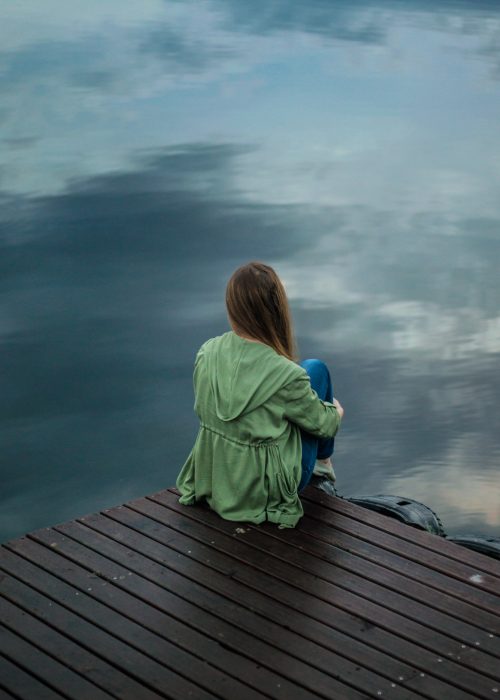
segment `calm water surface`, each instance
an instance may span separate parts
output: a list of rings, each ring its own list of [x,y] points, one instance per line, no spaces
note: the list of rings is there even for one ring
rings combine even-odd
[[[236,265],[259,258],[276,266],[289,291],[302,357],[321,356],[333,367],[336,393],[347,409],[335,456],[340,493],[396,493],[421,500],[439,511],[448,533],[500,533],[500,10],[498,2],[446,0],[327,2],[320,0],[95,1],[3,2],[0,29],[0,349],[2,358],[0,380],[0,540],[6,539],[172,485],[196,434],[191,377],[193,357],[202,341],[227,329],[223,303],[224,284]]]

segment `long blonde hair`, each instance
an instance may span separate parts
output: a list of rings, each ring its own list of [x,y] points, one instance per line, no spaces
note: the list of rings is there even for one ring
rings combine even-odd
[[[230,278],[226,288],[226,306],[230,322],[236,332],[262,342],[271,347],[279,354],[284,356],[291,360],[295,360],[296,351],[292,328],[292,321],[287,296],[283,285],[273,268],[260,262],[251,262],[238,268]]]

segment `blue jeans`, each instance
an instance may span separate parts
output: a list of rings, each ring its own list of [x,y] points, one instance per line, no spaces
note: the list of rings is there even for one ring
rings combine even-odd
[[[326,459],[332,455],[334,447],[334,438],[321,439],[314,436],[301,430],[302,450],[302,475],[298,490],[302,490],[309,482],[315,465],[316,459]],[[314,359],[301,361],[300,366],[305,369],[310,378],[312,389],[318,394],[319,398],[325,401],[332,402],[333,398],[333,389],[330,374],[328,368],[325,363],[320,360]]]

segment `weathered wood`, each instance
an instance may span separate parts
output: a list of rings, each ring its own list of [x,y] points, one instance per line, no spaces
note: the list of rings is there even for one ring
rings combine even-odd
[[[496,594],[500,580],[500,566],[497,561],[444,539],[408,525],[401,534],[398,529],[401,525],[398,521],[366,508],[361,508],[341,498],[331,498],[317,489],[307,488],[304,493],[303,502],[306,507],[309,503],[314,505],[314,517],[321,518],[324,510],[328,511],[348,519],[353,530],[360,533],[367,533],[372,540],[387,544],[388,549],[396,542],[402,546],[409,545],[404,551],[406,556],[411,559],[413,555],[421,556],[422,550],[426,550],[425,563],[439,570],[449,566],[449,575],[454,576],[460,580],[467,579],[471,569],[475,572],[479,571],[490,575],[488,581]],[[385,528],[381,525],[383,521],[388,521]],[[356,528],[363,525],[367,530]]]
[[[450,582],[449,578],[420,564],[361,540],[332,526],[318,526],[318,521],[306,516],[300,522],[296,530],[287,535],[287,541],[297,547],[298,553],[296,558],[300,561],[302,552],[307,551],[325,560],[346,568],[346,561],[353,565],[350,556],[356,556],[356,570],[368,579],[380,582],[415,599],[424,601],[429,607],[439,609],[453,616],[493,633],[500,633],[500,621],[498,616],[476,607],[467,600],[456,596],[457,587],[455,579]],[[281,531],[266,527],[266,534],[274,538],[282,538]],[[464,598],[470,590],[461,587]],[[310,536],[304,539],[304,534]]]
[[[161,692],[169,686],[173,697],[186,697],[189,692],[196,693],[196,697],[213,697],[212,688],[221,697],[234,698],[236,692],[244,698],[256,696],[246,695],[246,687],[213,670],[204,662],[182,651],[164,639],[159,638],[139,625],[83,594],[77,595],[60,581],[52,600],[22,583],[6,577],[0,587],[2,594],[20,607],[44,621],[49,621],[53,627],[69,638],[53,644],[52,655],[59,655],[63,645],[67,663],[68,650],[72,647],[71,638],[78,640],[94,650],[100,656],[125,669],[129,668],[137,680]],[[187,682],[183,678],[160,665],[157,660],[168,660],[168,665],[188,678],[192,674],[200,677],[209,694]],[[83,658],[84,652],[75,645],[76,649],[75,660],[78,665],[95,666],[100,663],[100,658],[90,660]],[[138,685],[130,683],[129,677],[119,673],[120,677],[116,689],[121,697],[131,684],[138,693]],[[103,673],[95,682],[105,688],[115,669],[107,664]],[[43,586],[44,572],[39,572],[37,586]],[[99,629],[86,620],[99,620]],[[64,602],[66,607],[62,607],[57,600]],[[78,615],[72,614],[71,609],[76,609]],[[16,551],[23,552],[21,547]],[[101,627],[107,631],[102,633]]]
[[[443,537],[439,537],[413,527],[401,528],[401,523],[387,516],[365,508],[361,508],[341,498],[331,498],[318,489],[308,488],[303,492],[303,500],[310,500],[316,504],[320,504],[329,509],[345,515],[350,518],[372,526],[384,532],[395,534],[398,538],[421,546],[432,551],[437,552],[461,563],[465,562],[472,567],[488,573],[500,579],[500,562],[472,550],[461,547]]]
[[[129,552],[124,558],[124,562],[132,571],[140,571],[146,576],[150,576],[153,568],[146,560],[144,570],[139,569],[137,563],[143,555],[133,556]],[[252,609],[256,610],[255,597],[250,590],[250,592],[239,594],[236,600],[248,598],[252,600]],[[283,611],[277,619],[282,625],[284,620],[290,619],[292,611],[286,609],[281,606]],[[412,668],[409,674],[417,677],[417,683],[426,682],[425,680],[421,681],[421,678],[417,669]],[[104,541],[96,540],[94,547],[102,552],[105,545]],[[242,609],[236,611],[235,621],[243,622]],[[328,637],[331,636],[331,632],[327,628],[322,641],[328,644]],[[141,542],[140,546],[141,552],[147,551],[147,543]],[[280,607],[275,604],[267,608],[267,612],[271,615],[273,607]],[[307,647],[302,643],[302,653],[307,652]],[[90,520],[95,524],[97,516],[91,516]],[[313,658],[313,662],[321,662],[321,657],[317,658]],[[131,539],[129,533],[126,533],[128,545]],[[203,580],[203,575],[197,575],[196,580]],[[183,588],[184,594],[188,586],[188,582],[186,582]],[[254,616],[252,616],[251,621],[252,626],[255,626]],[[86,542],[88,545],[91,541],[87,535]],[[455,697],[459,697],[459,691],[456,691]],[[80,539],[83,535],[83,531],[79,533]],[[283,631],[280,632],[281,639],[284,635]],[[331,663],[329,658],[326,659],[327,664]],[[117,548],[115,547],[111,550],[116,552]],[[84,520],[89,523],[89,517]],[[62,546],[59,542],[58,549]],[[305,620],[306,627],[308,621]],[[66,552],[68,548],[66,544]],[[229,608],[225,608],[226,612]]]
[[[246,570],[233,566],[233,579],[241,580],[251,584],[270,595],[270,591],[275,591],[276,599],[275,607],[281,601],[286,601],[291,606],[304,599],[302,592],[308,590],[309,584],[300,579],[300,592],[289,594],[285,587],[280,587],[277,582],[262,582],[253,573],[252,569]],[[382,649],[388,650],[395,655],[403,656],[405,661],[410,660],[414,663],[421,664],[421,670],[429,671],[429,667],[436,666],[436,656],[410,645],[406,651],[402,648],[403,640],[386,636],[381,645]],[[442,636],[418,629],[415,638],[421,642],[432,640],[432,650],[439,654],[447,653],[458,654],[462,644],[454,644]],[[486,673],[495,674],[499,663],[477,649],[472,649],[470,658],[465,661],[472,669],[480,666]],[[340,609],[322,605],[317,594],[314,609],[317,619],[327,620],[330,627],[337,625]],[[282,564],[280,568],[276,568],[276,559],[264,556],[265,568],[274,572],[279,571],[279,575],[282,580],[293,580],[297,586],[300,576]],[[202,517],[206,522],[211,521],[218,527],[227,528],[234,533],[234,524],[226,523],[209,511],[200,509],[189,509],[190,517]],[[232,550],[239,549],[239,559],[244,558],[251,529],[245,529],[245,533],[230,539]],[[448,670],[448,663],[439,662],[437,674],[446,674],[457,682],[463,669],[452,668]],[[368,620],[375,625],[383,623],[388,613],[382,606],[376,613],[368,606],[369,615]],[[473,671],[468,683],[468,690],[477,690],[477,679]],[[333,606],[341,605],[343,591],[332,594]],[[257,556],[252,552],[251,557],[254,566],[262,567]],[[300,609],[303,614],[309,614],[306,598]],[[314,570],[313,582],[317,590],[318,572]],[[214,565],[216,554],[210,554],[210,564]],[[192,545],[186,545],[191,547],[191,553],[201,551]],[[486,639],[491,642],[490,636],[483,634],[479,639]],[[356,605],[362,611],[365,600]],[[325,601],[329,598],[321,591],[321,596]],[[161,511],[156,511],[157,518],[162,517]],[[366,633],[364,629],[361,638],[366,640]],[[170,521],[171,515],[163,515]],[[137,501],[130,504],[136,507]],[[405,627],[402,621],[399,627]],[[214,538],[213,532],[208,537]],[[397,632],[396,625],[392,627]]]
[[[83,546],[87,548],[84,556],[92,566],[102,572],[101,567],[106,565],[104,557],[123,564],[127,569],[169,590],[175,590],[177,594],[193,602],[200,607],[210,611],[266,641],[277,649],[268,649],[267,654],[275,657],[282,646],[281,662],[283,675],[326,697],[333,691],[338,693],[338,697],[345,697],[346,688],[332,677],[328,678],[300,660],[307,649],[302,639],[290,639],[282,626],[273,625],[264,618],[260,619],[253,613],[245,613],[238,600],[232,605],[225,595],[234,588],[234,582],[224,576],[220,577],[221,586],[216,586],[213,594],[212,579],[214,574],[208,575],[206,571],[199,571],[197,564],[184,557],[182,564],[187,564],[187,569],[172,558],[172,551],[158,551],[161,565],[142,552],[150,553],[150,546],[146,538],[142,538],[138,546],[141,553],[130,547],[135,534],[131,531],[127,532],[127,548],[79,523],[68,523],[57,529],[62,531],[58,539],[54,531],[49,535],[57,544],[57,549],[67,556],[73,556]],[[313,663],[323,654],[321,648],[315,648],[308,655]],[[296,659],[290,664],[292,642],[295,648]],[[329,671],[339,677],[336,669],[332,670],[330,665]],[[93,521],[102,516],[90,516]],[[216,590],[222,595],[214,595]],[[358,671],[352,667],[351,672]]]
[[[88,525],[112,538],[127,537],[127,543],[140,547],[141,552],[150,555],[149,543],[142,542],[141,536],[135,536],[129,532],[121,525],[105,518],[88,518],[84,521]],[[311,655],[313,662],[321,666],[326,673],[331,673],[331,669],[335,668],[336,675],[342,679],[342,669],[347,672],[352,671],[352,665],[346,664],[344,659],[338,658],[336,652],[325,657],[322,650],[313,648]],[[131,527],[138,521],[141,532],[149,528],[144,524],[148,523],[155,529],[162,529],[159,525],[151,520],[147,520],[130,509],[117,509],[120,518],[124,518]],[[322,641],[332,649],[342,649],[342,644],[352,650],[353,642],[352,638],[336,634],[333,629],[329,629],[328,633]],[[373,668],[377,671],[377,675],[370,675],[358,670],[356,674],[357,683],[362,684],[365,674],[367,687],[371,687],[381,680],[378,672],[383,658],[380,654],[372,663]],[[169,546],[175,547],[178,552],[186,552],[194,545],[193,541],[168,531],[167,538]],[[306,656],[311,645],[299,639],[297,643],[302,646],[301,657]],[[252,599],[253,593],[250,589],[238,595],[238,600]],[[285,650],[289,646],[291,633],[281,633]],[[210,557],[217,559],[217,553],[211,549]],[[300,635],[304,633],[300,625],[295,632]],[[401,667],[391,669],[395,672],[402,672]],[[211,572],[207,570],[205,579],[211,576]],[[252,602],[252,609],[256,609]],[[352,653],[348,652],[348,659]],[[289,622],[288,627],[293,628]],[[263,583],[264,589],[267,583]]]
[[[172,489],[51,528],[45,528],[0,547],[0,699],[154,698],[311,700],[318,697],[352,700],[383,697],[398,700],[463,700],[495,697],[500,690],[500,567],[479,555],[362,508],[308,488],[304,497],[306,515],[295,530],[281,530],[269,524],[258,526],[224,521],[206,507],[182,507]]]
[[[11,662],[6,658],[0,655],[0,700],[23,697],[32,697],[38,700],[64,700],[64,696],[40,681],[31,674],[25,671],[17,665]]]
[[[7,691],[0,687],[0,700],[18,700],[19,696],[15,696]],[[58,695],[52,697],[58,698],[56,697],[62,698],[62,696],[56,696]],[[47,697],[49,696],[44,696]]]
[[[49,532],[50,541],[56,540],[58,552],[70,558],[72,562],[84,562],[89,569],[89,576],[94,571],[98,571],[101,578],[113,589],[113,598],[115,587],[119,587],[145,601],[151,601],[157,610],[164,611],[174,617],[179,617],[207,632],[213,634],[219,645],[225,649],[229,643],[233,644],[235,651],[255,656],[257,663],[270,664],[271,668],[279,668],[281,660],[285,669],[289,664],[289,658],[286,654],[280,659],[274,650],[251,636],[243,633],[237,627],[233,628],[206,611],[203,605],[199,607],[192,605],[177,595],[135,574],[131,575],[129,562],[125,556],[125,568],[63,536],[54,530]],[[284,686],[286,692],[286,682],[278,677],[278,683],[270,684],[270,688],[276,687],[279,694]],[[25,549],[24,554],[35,562],[39,552],[38,548],[32,552]],[[65,565],[65,575],[71,574],[69,567]],[[301,697],[300,688],[295,690],[297,697]],[[182,593],[181,578],[178,593]],[[262,673],[257,665],[257,676]],[[175,590],[175,580],[170,587]],[[93,587],[93,592],[100,589]],[[43,537],[43,531],[39,534]],[[56,558],[56,552],[52,553]],[[202,593],[204,588],[200,587]]]
[[[85,615],[92,614],[87,598],[94,598],[149,629],[190,651],[195,649],[202,659],[224,671],[228,676],[238,678],[248,676],[262,698],[272,686],[278,688],[277,697],[289,697],[290,688],[284,679],[273,672],[269,672],[231,650],[224,641],[227,636],[226,629],[217,624],[217,619],[203,613],[197,608],[186,609],[178,604],[179,600],[173,595],[169,597],[173,600],[166,614],[157,608],[155,595],[146,595],[147,603],[135,596],[139,589],[133,585],[125,590],[115,585],[110,571],[109,580],[68,560],[62,568],[60,564],[60,554],[54,551],[47,552],[35,542],[24,541],[23,553],[30,561],[13,562],[18,578],[28,581],[51,597]],[[42,563],[50,570],[58,570],[58,578],[43,570],[38,570],[31,562]],[[137,577],[129,580],[129,570],[122,574],[120,569],[115,578],[135,583]],[[245,638],[241,644],[243,648],[251,642],[251,638]],[[207,636],[187,625],[198,627],[212,637]],[[75,591],[85,594],[75,598]],[[174,615],[180,616],[179,621]]]
[[[500,632],[499,618],[487,613],[483,614],[484,623],[480,624],[474,607],[439,593],[430,587],[407,582],[404,595],[399,592],[406,579],[394,571],[397,566],[397,562],[390,568],[378,567],[372,563],[368,564],[351,553],[337,550],[332,558],[324,558],[325,546],[320,556],[311,556],[317,540],[300,536],[302,522],[297,531],[288,531],[259,527],[247,529],[245,536],[239,539],[273,556],[273,561],[285,561],[312,575],[368,597],[372,600],[430,626],[440,632],[473,645],[480,638],[483,643],[483,650],[498,654],[499,650],[485,632]],[[186,531],[184,509],[178,505],[176,496],[164,493],[156,501],[168,507],[180,515],[162,513],[146,500],[130,503],[133,507],[152,518],[156,517],[170,526]],[[234,526],[199,508],[188,512],[189,517],[218,530],[233,535]],[[194,536],[206,535],[206,528],[192,528]],[[302,545],[300,550],[291,545],[298,536]],[[436,612],[443,609],[452,612],[452,616]],[[285,580],[295,577],[292,569],[290,574],[285,574]]]
[[[455,586],[458,596],[496,614],[498,607],[498,597],[500,590],[500,580],[490,573],[484,573],[482,569],[467,564],[469,553],[478,554],[450,542],[447,543],[448,547],[457,547],[459,552],[463,554],[462,562],[397,536],[353,519],[329,508],[324,507],[323,502],[305,500],[305,512],[318,521],[350,533],[363,540],[374,543],[380,548],[400,555],[414,563],[420,563],[429,568],[445,575],[459,584]],[[481,579],[480,583],[472,583],[478,575]],[[431,534],[420,532],[425,537],[433,538]],[[308,489],[308,498],[313,489]],[[386,519],[393,524],[391,518]]]
[[[0,648],[5,656],[35,677],[37,687],[40,680],[64,696],[74,698],[78,700],[86,700],[90,697],[102,700],[107,700],[110,696],[84,677],[67,668],[64,664],[54,659],[41,648],[27,641],[22,637],[16,634],[8,628],[8,621],[1,615],[2,624],[0,628]],[[34,636],[37,636],[37,625],[35,619],[33,629]],[[33,692],[25,696],[27,699],[35,697]],[[34,622],[29,617],[27,622]]]

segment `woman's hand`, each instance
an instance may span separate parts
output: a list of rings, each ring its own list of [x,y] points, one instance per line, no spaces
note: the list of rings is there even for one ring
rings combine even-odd
[[[338,400],[334,398],[332,402],[334,406],[335,406],[340,417],[341,418],[342,418],[344,414],[344,410],[342,406]]]

